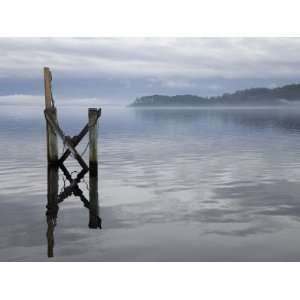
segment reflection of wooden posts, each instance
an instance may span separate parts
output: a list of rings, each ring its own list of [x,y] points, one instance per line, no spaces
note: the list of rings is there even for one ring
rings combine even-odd
[[[58,166],[56,165],[50,165],[49,163],[48,167],[47,194],[47,209],[46,213],[48,229],[47,227],[48,254],[48,257],[53,257],[54,239],[54,229],[56,225],[56,221],[57,217],[58,209],[57,197],[58,193]]]
[[[49,69],[50,68],[45,67],[44,70],[44,75],[45,97],[45,112],[46,110],[49,115],[51,115],[52,119],[57,123],[57,114],[52,95],[51,85],[52,77],[51,73]],[[48,164],[57,164],[58,162],[58,155],[57,136],[53,128],[47,123],[47,150]]]
[[[97,128],[98,114],[98,110],[95,108],[90,108],[88,112],[89,126],[89,189],[90,211],[90,215],[89,228],[98,228],[99,226],[98,217],[99,213],[98,198],[98,165],[97,144],[97,140],[98,132]]]

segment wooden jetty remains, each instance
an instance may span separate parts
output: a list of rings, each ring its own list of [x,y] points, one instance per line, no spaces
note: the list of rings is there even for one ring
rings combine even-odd
[[[45,66],[44,71],[45,103],[45,108],[44,112],[46,121],[47,141],[48,180],[47,207],[47,212],[46,212],[48,228],[47,234],[48,244],[48,257],[53,257],[54,237],[54,229],[56,225],[56,221],[58,212],[58,204],[62,202],[68,197],[72,195],[79,197],[85,207],[89,209],[89,228],[101,228],[101,219],[99,215],[98,182],[98,151],[97,147],[98,131],[98,121],[101,114],[101,109],[93,108],[88,108],[88,121],[78,135],[71,137],[66,135],[59,125],[57,115],[57,110],[52,93],[52,75],[49,68]],[[81,154],[79,154],[76,148],[87,134],[89,132],[89,165],[87,165]],[[77,174],[76,178],[73,178],[63,162],[71,155],[79,164],[82,170]],[[78,184],[84,177],[89,172],[89,201],[84,195]],[[58,194],[59,186],[59,170],[61,170],[65,177],[69,182],[69,186],[64,187],[63,191]],[[58,137],[62,139],[63,144],[66,149],[60,158],[59,156],[58,145]]]

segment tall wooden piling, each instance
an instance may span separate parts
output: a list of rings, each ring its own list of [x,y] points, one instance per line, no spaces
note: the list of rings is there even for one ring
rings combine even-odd
[[[89,126],[89,196],[90,202],[89,217],[90,215],[89,224],[89,228],[99,228],[99,216],[98,193],[98,159],[97,146],[98,128],[97,124],[98,120],[98,110],[95,108],[89,108],[88,112]]]
[[[57,112],[54,103],[52,95],[52,91],[51,87],[52,77],[49,67],[45,67],[44,70],[44,76],[45,98],[45,111],[52,116],[53,120],[57,123]],[[54,165],[58,163],[58,153],[57,136],[53,128],[47,123],[47,150],[48,164]]]

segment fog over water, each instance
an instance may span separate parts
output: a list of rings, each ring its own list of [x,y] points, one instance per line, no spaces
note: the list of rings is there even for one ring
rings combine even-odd
[[[88,212],[78,198],[70,197],[60,205],[55,233],[54,257],[49,260],[144,261],[290,261],[300,260],[300,110],[296,108],[208,109],[183,108],[177,109],[138,109],[118,107],[103,107],[99,135],[99,174],[100,212],[103,222],[103,230],[89,230],[88,225]],[[48,260],[46,232],[47,172],[45,124],[42,107],[1,105],[0,114],[0,261]],[[59,106],[59,119],[66,132],[71,135],[77,134],[87,120],[87,108],[78,106],[74,108]],[[66,166],[75,171],[78,163],[70,159]],[[85,183],[81,183],[80,187],[88,195]],[[87,140],[78,149],[83,150]]]

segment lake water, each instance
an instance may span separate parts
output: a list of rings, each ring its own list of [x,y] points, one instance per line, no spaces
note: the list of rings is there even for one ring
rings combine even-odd
[[[47,258],[47,225],[45,216],[47,200],[47,172],[45,124],[42,107],[2,106],[0,108],[0,261],[202,261],[300,261],[300,109],[269,108],[251,109],[197,109],[193,108],[163,109],[103,108],[99,130],[99,179],[100,211],[103,229],[88,229],[88,212],[79,199],[73,196],[60,203],[55,232],[54,258]],[[59,120],[67,134],[76,135],[87,120],[87,109],[83,107],[72,108],[59,106]],[[70,158],[67,165],[70,170],[76,170],[78,164]],[[83,181],[80,186],[88,197],[88,189]],[[86,139],[78,148],[81,152],[86,144]]]

